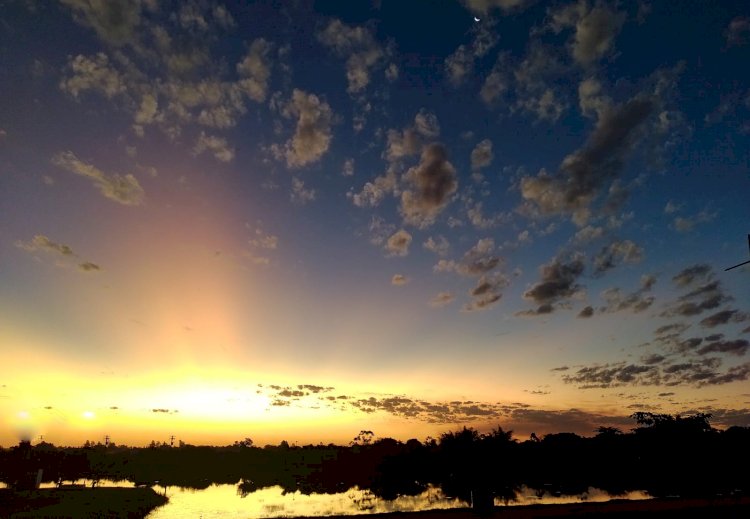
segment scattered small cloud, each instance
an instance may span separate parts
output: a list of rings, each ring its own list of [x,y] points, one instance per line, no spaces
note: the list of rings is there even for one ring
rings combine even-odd
[[[76,174],[90,179],[103,195],[108,198],[124,205],[139,205],[143,203],[144,197],[144,191],[135,176],[128,174],[122,176],[118,174],[107,174],[92,165],[79,160],[72,151],[60,152],[52,158],[52,163],[57,166]]]
[[[405,285],[410,281],[409,278],[401,274],[394,274],[391,280],[391,284],[395,286],[401,286]]]

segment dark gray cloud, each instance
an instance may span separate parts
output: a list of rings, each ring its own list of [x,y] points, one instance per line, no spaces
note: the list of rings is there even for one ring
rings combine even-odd
[[[701,326],[708,328],[713,328],[720,325],[726,324],[731,321],[734,322],[741,322],[747,319],[747,314],[742,313],[735,309],[733,310],[724,310],[713,314],[705,318],[700,321]]]
[[[686,323],[672,323],[670,324],[661,326],[654,331],[654,335],[663,335],[669,332],[674,332],[678,334],[690,328],[690,325]]]
[[[403,191],[401,198],[401,212],[405,222],[418,227],[423,228],[430,226],[443,209],[447,206],[451,196],[456,190],[458,185],[457,181],[456,170],[448,160],[447,150],[442,144],[433,143],[425,147],[422,153],[420,162],[417,166],[410,168],[404,176],[405,181],[412,187]]]
[[[706,264],[697,264],[693,266],[685,268],[673,277],[672,280],[678,287],[685,287],[693,284],[694,282],[708,279],[712,272],[712,270],[710,266]]]
[[[603,113],[585,146],[569,155],[563,160],[557,173],[552,175],[542,171],[536,176],[528,176],[521,179],[520,186],[522,195],[533,211],[542,215],[571,215],[576,224],[585,225],[591,215],[591,205],[606,189],[606,185],[622,171],[626,157],[634,146],[640,128],[655,109],[654,101],[645,97],[637,97],[624,104]]]
[[[502,264],[502,258],[495,254],[495,241],[491,238],[480,239],[465,253],[460,261],[440,259],[433,269],[436,272],[455,272],[461,275],[472,277],[484,275],[493,270]]]
[[[581,310],[577,316],[579,318],[589,318],[593,316],[594,312],[594,310],[592,306],[586,306]]]
[[[643,249],[630,240],[625,240],[621,241],[615,241],[601,249],[599,253],[594,258],[595,274],[601,274],[615,267],[621,263],[637,263],[641,261],[643,257]]]
[[[704,355],[708,353],[727,353],[739,356],[743,356],[747,351],[750,344],[747,340],[741,339],[725,341],[722,340],[711,342],[698,349],[697,354]]]
[[[79,271],[80,270],[84,272],[91,272],[100,271],[101,267],[98,265],[94,263],[90,262],[83,262],[78,264]]]
[[[477,284],[469,293],[471,297],[471,301],[464,306],[465,311],[483,310],[497,303],[502,298],[502,290],[510,284],[510,280],[505,276],[499,273],[495,273],[490,275],[480,277]]]
[[[541,281],[535,284],[523,294],[524,299],[531,301],[540,306],[536,309],[536,314],[545,313],[552,313],[554,305],[562,300],[570,298],[579,293],[583,289],[577,282],[578,278],[583,274],[585,266],[582,254],[577,253],[566,259],[559,256],[541,267]]]

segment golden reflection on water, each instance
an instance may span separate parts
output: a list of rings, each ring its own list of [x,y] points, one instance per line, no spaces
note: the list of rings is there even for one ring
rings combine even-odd
[[[355,487],[346,492],[334,494],[315,494],[305,495],[299,492],[285,494],[280,486],[263,488],[242,498],[238,495],[236,485],[213,485],[203,490],[193,490],[170,487],[166,489],[169,502],[148,515],[148,519],[174,519],[188,517],[235,519],[254,517],[261,518],[308,516],[318,516],[424,510],[429,509],[466,507],[466,503],[457,499],[446,498],[439,489],[431,487],[418,496],[403,496],[391,501],[380,500],[367,490],[361,490]],[[165,489],[157,486],[155,490],[161,493]]]

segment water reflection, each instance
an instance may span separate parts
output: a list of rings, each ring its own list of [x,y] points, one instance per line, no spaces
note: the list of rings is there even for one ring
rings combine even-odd
[[[468,506],[464,501],[444,496],[440,489],[431,487],[417,496],[400,496],[396,499],[388,501],[376,497],[372,492],[355,487],[345,492],[333,494],[312,494],[306,495],[299,492],[286,492],[279,486],[266,487],[255,491],[243,498],[239,495],[235,485],[212,485],[203,490],[193,490],[170,487],[166,489],[169,503],[155,510],[146,517],[150,519],[166,519],[190,517],[217,518],[226,519],[256,517],[269,518],[280,517],[344,515],[432,509],[458,508]],[[156,486],[155,491],[164,492],[163,488]]]
[[[333,494],[303,494],[299,492],[285,492],[281,486],[266,487],[249,493],[242,492],[238,485],[210,485],[202,490],[183,489],[178,487],[153,487],[159,492],[166,492],[170,502],[147,515],[148,519],[172,519],[192,517],[232,519],[289,517],[343,515],[467,507],[469,504],[459,499],[446,497],[439,488],[430,486],[421,494],[414,496],[400,496],[394,500],[385,500],[377,497],[371,491],[354,487],[345,492]],[[570,496],[550,494],[523,486],[518,491],[516,501],[508,501],[508,505],[548,504],[607,501],[615,497],[625,499],[650,499],[649,495],[642,491],[629,492],[618,496],[612,496],[606,492],[595,488],[590,488],[583,494]],[[504,501],[496,499],[494,503],[498,506],[506,505]]]

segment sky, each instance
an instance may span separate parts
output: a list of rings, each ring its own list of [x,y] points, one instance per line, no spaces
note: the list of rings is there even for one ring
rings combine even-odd
[[[3,1],[0,47],[0,446],[27,437],[71,445],[105,438],[137,446],[174,437],[189,443],[226,444],[250,436],[257,443],[346,443],[364,429],[383,437],[422,439],[464,426],[511,429],[518,438],[564,431],[591,435],[600,424],[630,429],[632,412],[712,413],[714,426],[750,425],[750,265],[724,270],[749,259],[750,17],[745,2],[648,2],[495,0],[242,2],[131,0]]]

